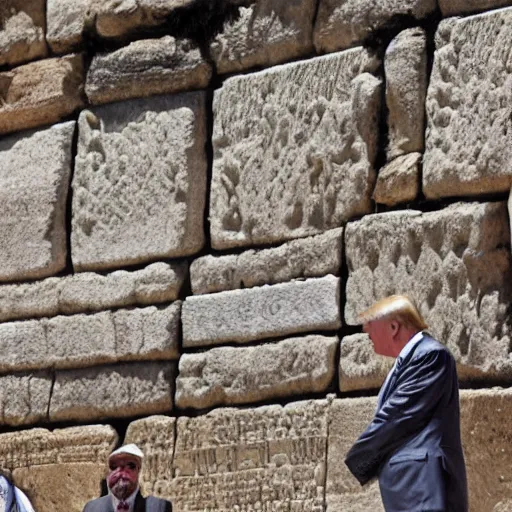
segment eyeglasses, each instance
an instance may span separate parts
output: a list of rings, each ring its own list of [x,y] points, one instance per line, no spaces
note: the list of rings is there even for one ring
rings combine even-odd
[[[115,463],[115,462],[109,464],[109,468],[111,471],[115,471],[119,468],[126,468],[132,471],[133,471],[139,467],[134,462],[120,463]]]

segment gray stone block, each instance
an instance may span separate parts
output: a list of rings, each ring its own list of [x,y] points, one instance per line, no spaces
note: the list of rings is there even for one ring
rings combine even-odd
[[[85,32],[87,11],[91,0],[46,0],[47,10],[46,16],[47,24],[47,40],[49,45],[54,53],[61,54],[77,50],[83,43],[83,33]]]

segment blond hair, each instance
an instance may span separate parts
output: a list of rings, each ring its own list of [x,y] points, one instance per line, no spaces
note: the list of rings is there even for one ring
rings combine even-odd
[[[365,311],[358,315],[357,319],[359,324],[364,324],[369,322],[386,318],[397,320],[400,324],[406,327],[420,331],[427,329],[427,325],[418,310],[409,298],[404,295],[393,295],[378,301]]]

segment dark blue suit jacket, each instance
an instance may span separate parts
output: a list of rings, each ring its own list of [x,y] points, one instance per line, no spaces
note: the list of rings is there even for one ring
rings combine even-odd
[[[383,503],[387,512],[468,512],[466,472],[460,436],[459,392],[455,361],[447,348],[426,334],[415,346],[392,376],[386,389],[381,404],[372,421],[347,454],[345,462],[360,483],[364,484],[374,477],[378,476]]]

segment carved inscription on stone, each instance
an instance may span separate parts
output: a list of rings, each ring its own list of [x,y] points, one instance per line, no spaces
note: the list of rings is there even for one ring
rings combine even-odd
[[[342,225],[350,217],[369,212],[371,190],[374,179],[373,165],[376,149],[381,81],[370,73],[378,63],[363,49],[357,48],[345,52],[277,67],[261,72],[228,79],[220,90],[215,93],[213,138],[214,156],[210,206],[212,245],[218,249],[255,244],[273,243],[314,234]]]

